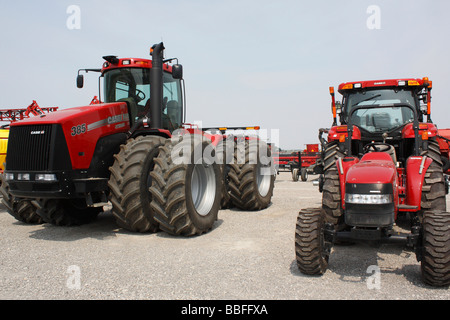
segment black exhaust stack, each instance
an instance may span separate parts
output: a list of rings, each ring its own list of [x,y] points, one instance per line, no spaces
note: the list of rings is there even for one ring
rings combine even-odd
[[[150,54],[152,55],[152,67],[150,71],[150,81],[151,85],[150,92],[150,127],[154,129],[158,129],[162,128],[162,113],[163,91],[163,60],[164,46],[162,42],[152,46]]]

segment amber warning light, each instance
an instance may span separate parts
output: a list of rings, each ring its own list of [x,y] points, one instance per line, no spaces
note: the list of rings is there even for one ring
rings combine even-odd
[[[329,87],[329,91],[332,98],[332,105],[333,121],[333,125],[335,125],[337,124],[336,117],[336,107],[334,91],[334,87]]]

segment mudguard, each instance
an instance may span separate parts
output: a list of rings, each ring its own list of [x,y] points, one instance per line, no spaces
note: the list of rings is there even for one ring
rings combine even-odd
[[[427,138],[431,138],[436,136],[438,135],[438,131],[436,126],[432,123],[420,123],[419,126],[419,135],[423,135],[426,131],[427,137]],[[402,133],[402,139],[406,139],[409,138],[414,139],[415,135],[413,125],[413,123],[409,123],[403,128]]]
[[[345,140],[348,136],[348,131],[347,125],[343,125],[341,126],[335,126],[331,128],[330,129],[328,133],[328,142],[335,141]],[[361,140],[361,133],[358,127],[353,125],[352,140]]]
[[[410,206],[417,206],[418,210],[422,209],[421,208],[421,200],[423,183],[425,178],[425,174],[427,171],[433,160],[431,158],[424,156],[413,156],[408,159],[406,165],[406,204]]]

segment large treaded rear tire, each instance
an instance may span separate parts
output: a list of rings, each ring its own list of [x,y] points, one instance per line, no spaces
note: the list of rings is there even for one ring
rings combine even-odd
[[[154,160],[157,156],[159,152],[159,147],[163,145],[166,139],[158,136],[140,136],[134,139],[129,139],[126,144],[121,146],[119,153],[114,156],[115,162],[109,169],[111,173],[108,185],[110,190],[109,199],[112,204],[112,208],[111,213],[115,216],[117,225],[133,232],[154,232],[158,231],[158,224],[153,218],[153,212],[150,207],[151,199],[151,195],[148,189],[151,185],[152,181],[150,173],[154,167]]]
[[[297,266],[302,273],[309,275],[323,275],[326,271],[328,267],[328,262],[331,249],[331,246],[327,247],[325,243],[324,231],[325,229],[325,213],[322,208],[307,208],[300,211],[297,218],[295,237],[295,247]]]
[[[193,236],[202,234],[210,230],[217,219],[222,195],[222,176],[219,166],[216,162],[206,163],[203,156],[199,159],[197,155],[204,155],[206,147],[210,151],[214,149],[209,141],[197,134],[173,137],[168,139],[155,160],[155,167],[151,174],[153,181],[150,191],[152,195],[151,207],[154,211],[155,219],[159,224],[161,230],[173,235]]]
[[[341,195],[338,170],[336,164],[336,160],[340,157],[344,158],[344,155],[336,142],[331,142],[325,147],[324,164],[324,172],[323,176],[324,180],[322,192],[322,208],[324,209],[328,222],[338,225],[338,223],[342,223],[341,219],[343,212],[341,202]]]
[[[442,167],[442,163],[434,160],[436,158],[435,153],[429,150],[428,154],[433,160],[433,161],[428,168],[425,174],[424,182],[422,187],[421,206],[422,211],[446,211],[446,198],[445,181]]]
[[[424,182],[422,187],[421,210],[421,227],[419,243],[417,250],[417,257],[421,264],[421,268],[422,278],[425,283],[432,286],[441,287],[450,285],[450,213],[446,212],[446,198],[445,181],[437,143],[430,141],[429,149],[427,154],[433,161],[425,174]]]
[[[270,204],[273,193],[274,183],[275,178],[272,166],[273,162],[271,155],[266,143],[261,140],[253,140],[238,141],[236,144],[234,159],[234,163],[230,165],[230,170],[228,175],[229,181],[229,187],[232,203],[237,207],[244,210],[261,210],[267,208]]]

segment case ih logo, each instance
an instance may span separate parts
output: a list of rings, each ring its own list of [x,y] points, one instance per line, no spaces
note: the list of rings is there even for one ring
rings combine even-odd
[[[34,135],[40,135],[45,134],[45,131],[43,130],[41,131],[31,131],[31,133],[29,134]]]
[[[112,124],[120,122],[125,120],[123,116],[123,114],[118,114],[120,115],[111,116],[107,118],[107,122],[108,124]]]

